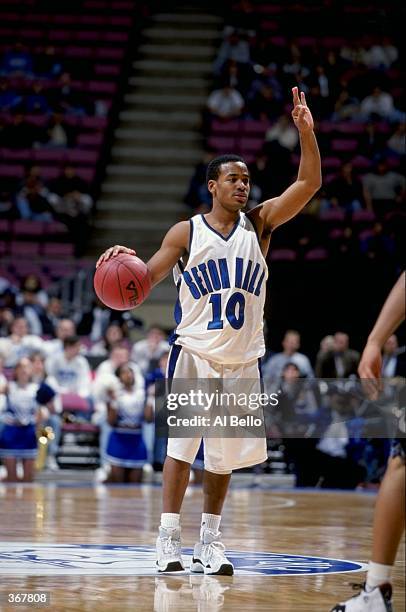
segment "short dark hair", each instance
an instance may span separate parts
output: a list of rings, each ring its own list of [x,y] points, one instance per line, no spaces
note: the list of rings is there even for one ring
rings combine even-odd
[[[79,336],[75,335],[71,335],[73,336],[68,336],[68,337],[64,339],[63,344],[64,348],[70,347],[76,345],[80,340]]]
[[[210,180],[217,180],[221,172],[221,165],[231,162],[239,162],[246,163],[244,159],[240,156],[233,154],[226,154],[217,157],[211,160],[208,165],[206,173],[206,184]]]

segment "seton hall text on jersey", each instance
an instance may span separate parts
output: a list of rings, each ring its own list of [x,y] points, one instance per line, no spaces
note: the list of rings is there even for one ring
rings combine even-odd
[[[193,298],[197,300],[203,296],[223,289],[227,289],[233,287],[244,290],[259,297],[265,276],[265,270],[262,264],[258,262],[254,264],[252,260],[247,261],[240,257],[237,257],[231,260],[226,258],[212,259],[192,267],[189,271],[183,271],[182,275],[186,284],[188,287]]]

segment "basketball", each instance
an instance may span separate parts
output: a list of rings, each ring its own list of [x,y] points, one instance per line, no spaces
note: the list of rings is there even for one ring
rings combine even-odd
[[[126,310],[136,308],[146,299],[150,292],[151,288],[151,281],[149,272],[146,264],[140,259],[134,255],[120,254],[115,257],[101,264],[96,270],[94,277],[94,286],[95,292],[99,299],[108,307],[115,310]]]

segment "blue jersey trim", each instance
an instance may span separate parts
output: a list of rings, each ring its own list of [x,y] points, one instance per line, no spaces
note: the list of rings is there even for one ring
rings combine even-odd
[[[171,349],[168,366],[168,374],[167,378],[172,380],[175,369],[177,361],[181,352],[182,348],[180,345],[174,344],[173,344]]]
[[[190,222],[190,228],[189,245],[189,255],[191,252],[192,243],[193,235],[193,220],[191,217]]]
[[[211,226],[205,218],[203,214],[201,214],[201,217],[206,226],[214,233],[218,236],[224,241],[227,242],[232,236],[234,234],[240,223],[240,214],[233,228],[230,233],[227,237],[225,237]]]

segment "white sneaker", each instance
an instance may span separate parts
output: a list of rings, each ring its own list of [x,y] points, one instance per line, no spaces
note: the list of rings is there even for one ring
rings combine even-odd
[[[392,588],[390,584],[386,583],[369,591],[365,591],[365,585],[353,585],[353,588],[360,588],[361,592],[357,595],[344,602],[336,605],[330,612],[393,612],[391,597],[392,597]]]
[[[180,528],[172,528],[168,529],[160,527],[159,530],[159,535],[156,542],[156,547],[157,559],[156,564],[158,572],[172,572],[183,571],[184,567],[181,555],[181,551]]]
[[[56,460],[55,456],[51,455],[50,454],[47,458],[46,463],[46,468],[52,471],[57,471],[59,470],[59,466]]]
[[[195,545],[192,561],[190,568],[190,572],[202,573],[214,575],[233,575],[234,571],[234,567],[224,554],[225,548],[224,544],[220,540],[221,536],[220,532],[215,532],[209,529],[205,529],[201,535],[201,541]]]

